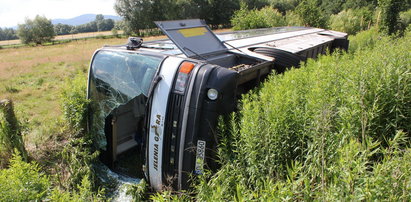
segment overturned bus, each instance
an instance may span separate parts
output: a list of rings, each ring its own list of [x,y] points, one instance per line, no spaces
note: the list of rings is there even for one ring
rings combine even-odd
[[[319,55],[338,48],[347,50],[348,46],[347,34],[323,29],[302,27],[283,27],[242,31],[214,34],[203,20],[194,19],[190,20],[155,22],[158,26],[170,39],[145,42],[138,38],[130,38],[128,44],[120,46],[107,46],[95,51],[90,65],[87,96],[92,102],[88,130],[96,137],[95,144],[101,151],[101,160],[114,170],[135,177],[144,177],[155,190],[171,187],[176,190],[190,188],[189,180],[191,176],[202,174],[205,169],[213,169],[217,167],[215,160],[218,137],[215,131],[218,117],[235,110],[238,96],[259,84],[261,80],[271,72],[282,72],[293,66],[298,67],[300,63],[308,58],[315,58]]]

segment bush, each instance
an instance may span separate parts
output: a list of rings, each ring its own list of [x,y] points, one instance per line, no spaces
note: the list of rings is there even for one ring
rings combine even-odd
[[[235,12],[231,20],[232,25],[234,30],[241,30],[250,29],[265,28],[272,27],[285,26],[286,24],[285,18],[281,14],[278,10],[274,9],[271,7],[265,7],[260,10],[249,10],[245,7],[242,7],[241,9]]]
[[[390,35],[395,33],[398,29],[398,23],[399,13],[401,9],[402,4],[402,0],[378,0],[378,5],[381,9],[381,25],[379,25],[379,28],[381,32],[385,33]]]
[[[86,97],[87,89],[87,77],[83,73],[79,73],[73,78],[67,80],[65,86],[62,91],[61,96],[62,104],[61,104],[64,117],[65,120],[70,127],[75,130],[82,130],[86,129],[87,118],[88,110],[90,102]]]
[[[317,61],[309,60],[302,68],[289,71],[282,75],[272,75],[260,91],[244,96],[238,126],[234,124],[231,128],[239,128],[234,130],[231,148],[227,148],[226,144],[220,145],[222,151],[231,151],[233,155],[219,155],[225,163],[219,171],[209,180],[199,181],[196,200],[238,200],[249,201],[253,200],[272,201],[280,200],[301,201],[319,200],[324,201],[346,200],[351,201],[363,200],[368,201],[380,200],[397,201],[411,198],[409,179],[411,180],[410,159],[411,103],[411,59],[410,55],[411,39],[407,34],[406,38],[395,41],[388,38],[383,38],[374,43],[374,48],[364,48],[352,54],[337,54],[330,56],[323,56]]]
[[[53,25],[50,20],[44,17],[37,15],[33,20],[29,19],[25,19],[25,24],[20,24],[18,25],[17,34],[20,39],[22,43],[27,44],[31,43],[40,44],[47,42],[49,42],[54,38],[55,34],[54,30]]]
[[[263,16],[263,18],[268,26],[269,27],[276,27],[285,26],[286,24],[285,18],[282,15],[278,10],[271,7],[267,6],[258,11],[257,14]]]
[[[356,33],[362,30],[365,30],[369,28],[369,27],[372,23],[372,12],[369,11],[364,9],[358,10],[354,10],[348,9],[350,10],[344,10],[337,14],[330,17],[330,24],[329,22],[330,29],[334,30],[339,31],[345,32],[351,35]]]
[[[350,43],[349,46],[349,50],[350,52],[354,52],[358,50],[370,48],[373,48],[377,42],[381,39],[382,35],[378,32],[377,28],[373,27],[369,30],[368,30],[360,32],[354,36],[349,36]]]
[[[401,12],[400,15],[400,20],[399,18],[400,26],[400,30],[403,32],[410,26],[411,22],[411,9],[410,9],[407,11]]]
[[[287,26],[303,26],[304,24],[299,15],[296,13],[292,11],[287,11],[285,16],[286,20]]]
[[[317,27],[322,28],[326,28],[328,19],[327,18],[328,16],[322,11],[320,6],[317,0],[302,0],[295,10],[298,15],[299,15],[305,26]]]
[[[24,162],[21,156],[17,153],[13,155],[10,165],[9,169],[0,170],[0,201],[38,201],[43,200],[46,198],[50,185],[49,178],[43,173],[41,171],[38,165],[34,163],[28,163]]]
[[[407,11],[401,12],[400,15],[400,21],[406,28],[410,23],[411,25],[411,9],[410,9]]]

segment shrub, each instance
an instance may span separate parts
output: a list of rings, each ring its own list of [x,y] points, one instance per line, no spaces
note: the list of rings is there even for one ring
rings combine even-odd
[[[387,34],[394,34],[398,29],[398,19],[401,8],[403,2],[400,0],[378,0],[378,5],[381,9],[382,10],[381,15],[381,24],[379,27],[380,31]]]
[[[285,16],[286,20],[287,26],[303,26],[304,24],[299,15],[296,13],[292,11],[287,11]]]
[[[401,12],[400,15],[400,20],[399,18],[400,25],[400,29],[402,32],[406,31],[407,27],[409,27],[411,23],[411,9],[410,9],[407,11]]]
[[[307,26],[325,28],[327,27],[327,17],[321,9],[317,0],[302,0],[295,10],[298,15],[299,15],[305,26]]]
[[[285,20],[281,13],[271,7],[265,7],[260,10],[249,10],[245,7],[241,7],[241,9],[235,12],[231,20],[232,25],[234,30],[254,29],[259,28],[277,27],[286,25]]]
[[[268,6],[263,8],[257,12],[258,15],[262,15],[264,17],[262,17],[265,21],[269,28],[270,27],[276,27],[285,26],[286,24],[285,18],[282,15],[278,10]]]
[[[410,24],[411,24],[411,9],[408,10],[400,13],[400,22],[406,27]]]
[[[27,44],[31,43],[40,44],[47,42],[49,42],[54,38],[55,34],[52,22],[45,17],[44,17],[37,15],[33,20],[29,19],[26,19],[24,24],[20,24],[18,25],[17,34],[22,43]]]
[[[334,30],[339,31],[345,32],[351,35],[351,34],[355,34],[360,31],[368,29],[372,22],[372,16],[370,11],[364,9],[358,10],[354,10],[348,9],[350,10],[344,10],[337,14],[330,17],[330,29]]]
[[[380,33],[379,34],[377,28],[373,27],[371,29],[357,33],[355,36],[349,36],[350,43],[349,46],[349,52],[354,52],[358,50],[370,48],[373,48],[375,45],[381,38],[382,37]]]
[[[147,200],[147,193],[149,186],[147,182],[143,179],[137,184],[129,185],[129,186],[126,193],[128,194],[126,195],[131,195],[135,201],[142,201]]]
[[[73,79],[67,80],[65,85],[62,91],[61,96],[62,104],[61,104],[64,117],[65,120],[70,127],[75,130],[84,130],[86,127],[88,109],[90,101],[86,97],[87,82],[87,78],[83,73],[78,73]]]
[[[50,186],[49,178],[45,174],[41,172],[40,167],[35,163],[28,163],[24,162],[21,156],[17,152],[13,156],[10,162],[10,166],[8,169],[0,170],[0,201],[39,201],[45,199]]]

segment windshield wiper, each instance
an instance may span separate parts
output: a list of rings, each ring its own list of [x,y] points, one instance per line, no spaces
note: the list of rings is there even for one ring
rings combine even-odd
[[[149,90],[147,97],[146,106],[147,108],[149,101],[150,101],[154,91],[156,88],[158,84],[162,79],[163,78],[159,75],[156,75],[154,79],[153,78],[153,82],[150,89]]]

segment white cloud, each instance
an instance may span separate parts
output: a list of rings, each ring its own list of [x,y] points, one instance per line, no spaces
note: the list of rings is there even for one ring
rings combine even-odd
[[[33,18],[37,15],[41,15],[51,19],[63,18],[63,19],[75,17],[80,15],[89,13],[96,14],[116,15],[114,8],[115,0],[0,0],[0,27],[8,27],[15,26],[20,23],[24,23],[25,17]]]

